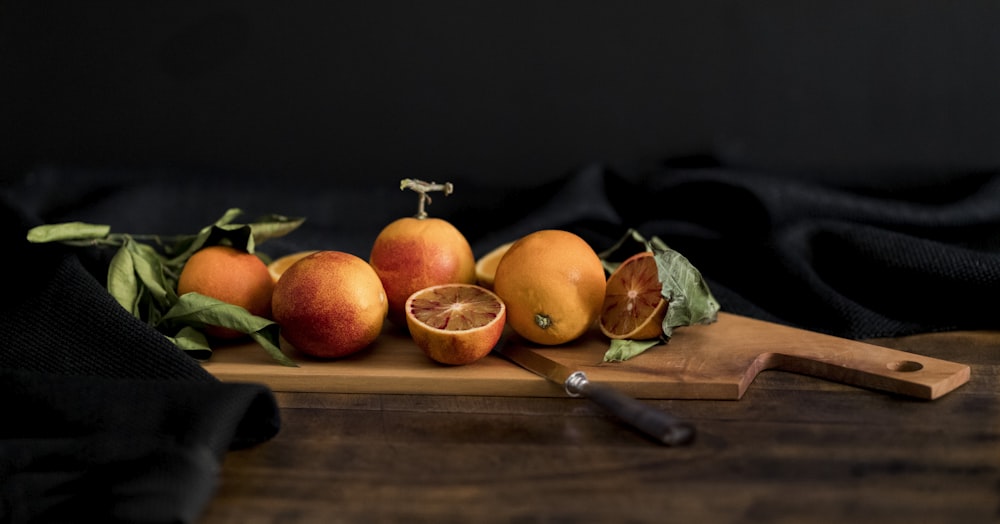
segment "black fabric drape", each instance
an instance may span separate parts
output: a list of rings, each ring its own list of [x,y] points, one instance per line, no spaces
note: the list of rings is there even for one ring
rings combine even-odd
[[[0,523],[93,521],[97,522],[166,523],[195,521],[214,491],[221,462],[227,450],[251,446],[274,437],[280,426],[279,413],[270,390],[258,384],[222,384],[155,331],[133,318],[111,298],[73,250],[59,246],[30,245],[25,239],[27,228],[38,223],[17,209],[17,202],[5,197],[0,217],[7,254],[8,293],[0,308],[0,408]]]
[[[306,223],[290,235],[259,247],[272,257],[302,249],[338,249],[366,257],[376,233],[390,220],[414,213],[415,201],[395,188],[264,177],[168,171],[72,170],[51,168],[35,170],[4,191],[2,219],[10,279],[21,285],[8,288],[0,316],[0,394],[4,416],[0,433],[0,522],[61,521],[85,514],[102,521],[191,522],[213,493],[220,461],[227,450],[263,443],[279,432],[280,420],[271,392],[258,384],[221,384],[155,332],[126,314],[104,291],[102,277],[107,254],[78,248],[28,244],[23,236],[31,225],[76,220],[108,224],[117,232],[173,234],[194,232],[235,206],[251,217],[269,212],[306,217]],[[630,228],[661,238],[692,261],[708,281],[723,310],[849,338],[864,338],[958,329],[998,329],[1000,322],[987,301],[1000,293],[1000,173],[918,173],[908,182],[897,174],[887,186],[877,176],[848,186],[831,183],[837,178],[768,173],[706,164],[669,166],[632,176],[601,166],[586,167],[537,186],[512,188],[473,181],[458,183],[454,195],[435,198],[430,214],[450,220],[467,235],[477,255],[538,228],[563,228],[578,233],[600,251],[612,245]]]

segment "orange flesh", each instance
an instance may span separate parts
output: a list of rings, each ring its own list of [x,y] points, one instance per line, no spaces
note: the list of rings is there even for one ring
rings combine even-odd
[[[487,325],[496,318],[502,306],[495,298],[472,287],[457,287],[429,290],[414,298],[410,307],[411,314],[421,322],[435,329],[454,331],[463,331]]]
[[[656,263],[652,256],[635,259],[620,269],[615,277],[609,280],[601,317],[602,326],[609,332],[621,335],[633,332],[648,320],[662,300],[661,293],[662,286],[658,279]]]

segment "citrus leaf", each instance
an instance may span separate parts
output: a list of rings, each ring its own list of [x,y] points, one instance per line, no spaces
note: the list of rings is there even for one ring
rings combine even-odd
[[[251,226],[255,243],[258,245],[268,240],[284,236],[292,232],[304,223],[305,218],[288,217],[281,215],[268,215],[258,219],[249,225]]]
[[[111,229],[109,225],[92,224],[81,222],[69,222],[68,223],[41,225],[31,228],[27,234],[27,241],[34,243],[61,242],[62,241],[75,240],[102,239],[108,236]]]
[[[205,247],[215,245],[227,245],[253,253],[252,231],[248,225],[220,225],[214,224],[202,229],[197,235],[181,240],[165,251],[169,254],[175,254],[169,263],[176,266],[181,266],[196,252]]]
[[[213,225],[218,226],[222,226],[230,224],[234,221],[236,217],[237,217],[243,213],[241,209],[237,208],[229,208],[224,212],[223,216],[218,219]]]
[[[139,317],[139,304],[141,294],[139,288],[140,284],[136,277],[135,268],[130,250],[127,243],[119,247],[109,264],[106,287],[108,291],[120,305],[134,316]]]
[[[234,219],[243,212],[238,208],[228,208],[223,215],[213,223],[202,228],[197,234],[177,237],[172,245],[165,247],[164,252],[174,257],[169,263],[176,265],[182,265],[192,255],[204,246],[221,242],[225,235],[219,231],[222,227],[231,224]],[[234,246],[241,247],[239,239]],[[241,241],[245,244],[246,240]]]
[[[680,253],[669,248],[655,253],[654,259],[657,265],[659,279],[662,285],[662,296],[670,302],[662,325],[664,334],[668,339],[672,334],[673,328],[698,324],[708,324],[716,322],[719,305],[699,271]]]
[[[150,245],[129,241],[125,245],[128,249],[131,256],[135,272],[142,284],[148,291],[152,299],[161,305],[168,307],[175,302],[176,298],[175,286],[165,276],[161,257]]]
[[[235,330],[248,335],[259,343],[263,340],[262,347],[276,360],[283,365],[298,366],[281,352],[278,346],[278,326],[274,321],[252,314],[244,308],[224,302],[214,298],[194,292],[190,292],[180,296],[175,305],[160,319],[160,328],[167,329],[173,327],[182,328],[186,326],[201,328],[208,326],[219,326]]]
[[[604,362],[622,362],[630,359],[659,344],[663,343],[662,339],[656,339],[642,340],[612,339],[610,346],[603,358]]]
[[[279,325],[275,323],[265,327],[265,328],[249,334],[251,338],[264,348],[267,353],[275,360],[282,365],[290,367],[299,367],[296,363],[285,355],[280,349],[280,330]]]
[[[212,349],[205,335],[193,327],[188,326],[180,329],[174,337],[168,337],[179,349],[183,350],[190,356],[195,359],[204,361],[209,359],[212,354]]]
[[[253,333],[274,321],[251,314],[244,308],[195,292],[190,292],[178,297],[176,302],[161,319],[160,324],[165,327],[176,325],[181,326],[189,325],[199,327],[214,325],[233,329],[242,333]]]

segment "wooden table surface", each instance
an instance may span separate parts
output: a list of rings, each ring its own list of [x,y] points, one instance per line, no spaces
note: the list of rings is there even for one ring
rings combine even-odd
[[[781,371],[763,371],[740,400],[649,400],[651,404],[694,423],[699,433],[694,443],[673,449],[650,442],[584,399],[331,393],[277,393],[283,419],[280,434],[255,448],[228,453],[221,472],[219,489],[203,515],[202,523],[405,522],[463,523],[480,522],[548,523],[775,522],[979,523],[1000,522],[1000,332],[955,332],[870,341],[876,344],[971,365],[970,382],[939,399],[926,401],[866,390]]]

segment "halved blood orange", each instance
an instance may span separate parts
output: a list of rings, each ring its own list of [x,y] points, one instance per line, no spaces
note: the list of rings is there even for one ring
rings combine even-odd
[[[431,360],[450,365],[463,365],[475,362],[486,356],[496,344],[502,334],[506,321],[506,306],[499,296],[483,287],[472,284],[453,283],[433,286],[414,292],[405,302],[405,315],[410,334],[417,345]]]
[[[600,329],[607,336],[613,339],[645,340],[659,337],[663,333],[662,324],[669,302],[661,296],[662,285],[659,279],[654,254],[645,250],[626,259],[608,278],[605,298],[599,320]]]

